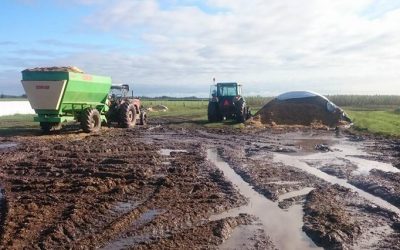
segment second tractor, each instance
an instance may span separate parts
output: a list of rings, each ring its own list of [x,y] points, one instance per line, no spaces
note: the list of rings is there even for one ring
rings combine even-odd
[[[208,118],[209,122],[216,122],[221,121],[225,119],[234,119],[238,122],[241,123],[250,118],[251,115],[249,107],[248,107],[244,98],[242,95],[242,86],[235,82],[230,82],[226,83],[219,83],[212,85],[210,90],[211,96],[208,106]]]

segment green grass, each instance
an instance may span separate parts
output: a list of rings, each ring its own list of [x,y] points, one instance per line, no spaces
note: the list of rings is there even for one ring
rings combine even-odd
[[[169,109],[165,112],[162,111],[158,112],[150,112],[150,115],[158,117],[167,116],[178,116],[189,117],[206,118],[208,101],[156,101],[152,100],[150,101],[146,100],[142,100],[142,105],[146,108],[152,107],[158,105],[164,105]]]
[[[179,126],[187,126],[198,125],[213,128],[228,126],[235,128],[242,128],[244,124],[238,124],[233,121],[226,121],[214,123],[208,123],[207,118],[207,110],[208,100],[187,101],[173,100],[142,100],[143,105],[147,108],[157,105],[164,105],[168,107],[168,111],[164,112],[148,112],[149,119],[160,117],[161,118],[171,118],[171,123],[175,123]],[[375,104],[373,105],[365,105],[346,107],[344,108],[353,120],[355,129],[366,132],[385,135],[400,136],[400,106],[379,105]],[[22,134],[31,130],[39,131],[39,124],[32,121],[34,115],[14,115],[0,117],[0,136],[7,136]],[[257,111],[263,105],[261,99],[255,98],[252,101],[253,105],[249,105],[254,115]]]
[[[22,115],[18,114],[20,115],[2,116],[0,118],[0,136],[8,136],[21,135],[34,130],[38,130],[39,126],[38,123],[34,122],[33,123],[33,119],[34,115]]]
[[[192,101],[168,100],[142,100],[142,104],[147,108],[157,105],[163,105],[168,107],[168,111],[164,112],[163,111],[157,112],[149,112],[148,114],[149,120],[152,117],[161,117],[168,118],[166,117],[174,118],[173,121],[177,118],[182,119],[182,123],[179,124],[182,125],[183,123],[190,124],[188,123],[202,125],[206,127],[217,128],[225,126],[229,126],[233,128],[242,128],[245,126],[243,124],[239,124],[235,121],[231,120],[222,121],[222,122],[209,123],[207,116],[208,100]],[[253,114],[257,112],[260,107],[255,108],[251,107]]]
[[[0,98],[0,102],[5,101],[29,101],[25,98]]]
[[[400,136],[400,114],[398,111],[392,109],[370,110],[364,110],[357,108],[347,108],[346,111],[352,119],[354,123],[354,128],[357,130],[369,132],[377,134],[387,135],[394,136]]]

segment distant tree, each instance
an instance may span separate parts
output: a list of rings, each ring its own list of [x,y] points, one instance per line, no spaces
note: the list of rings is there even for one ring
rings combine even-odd
[[[4,98],[4,94],[2,93],[1,92],[0,98],[3,99]]]

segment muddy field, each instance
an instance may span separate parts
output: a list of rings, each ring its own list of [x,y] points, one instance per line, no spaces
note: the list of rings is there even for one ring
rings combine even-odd
[[[304,127],[246,128],[242,129],[224,128],[210,128],[177,119],[152,119],[150,125],[130,129],[102,129],[101,133],[89,135],[72,131],[66,131],[53,135],[40,136],[34,133],[0,138],[0,249],[42,248],[160,249],[400,249],[400,158],[399,153],[400,141],[355,135],[347,131],[335,131],[317,130]]]

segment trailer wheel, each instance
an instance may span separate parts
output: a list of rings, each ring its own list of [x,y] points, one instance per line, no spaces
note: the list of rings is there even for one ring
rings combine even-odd
[[[51,123],[47,122],[40,122],[40,126],[42,131],[44,134],[48,134],[51,130],[52,126]]]
[[[40,122],[40,126],[42,130],[43,133],[46,134],[50,133],[52,131],[60,130],[61,128],[61,123],[42,122]]]
[[[124,128],[133,128],[136,124],[137,115],[135,106],[132,103],[126,102],[124,103],[123,103],[120,109],[120,125]]]
[[[99,130],[101,126],[101,117],[99,111],[96,109],[88,108],[84,110],[84,111],[81,118],[81,126],[84,132],[88,133],[93,132],[95,132]]]

